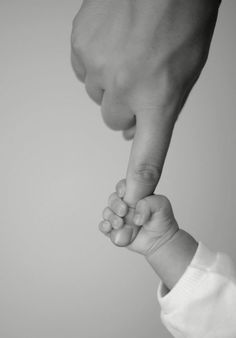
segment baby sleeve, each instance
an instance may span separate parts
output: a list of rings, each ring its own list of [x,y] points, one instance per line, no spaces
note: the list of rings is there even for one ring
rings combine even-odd
[[[192,261],[181,278],[170,292],[161,281],[158,290],[158,298],[161,308],[161,318],[163,323],[170,333],[176,338],[236,338],[236,271],[233,261],[226,254],[220,253],[215,253],[210,250],[203,244],[199,243],[198,248]]]

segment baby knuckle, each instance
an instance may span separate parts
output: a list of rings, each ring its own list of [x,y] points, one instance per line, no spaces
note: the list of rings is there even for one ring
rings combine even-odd
[[[119,227],[121,224],[121,220],[118,216],[114,215],[112,215],[110,220],[113,226],[115,227]]]
[[[111,200],[110,208],[115,212],[116,212],[118,205],[118,200],[114,198],[115,199]]]
[[[173,212],[171,204],[169,200],[166,196],[160,195],[156,196],[158,199],[157,198],[157,203],[159,207],[159,211],[162,211],[163,215],[167,217],[165,218],[168,220],[173,220],[174,218]]]
[[[170,204],[170,202],[168,198],[164,195],[158,195],[159,199],[164,203],[166,203]]]
[[[161,170],[158,166],[148,163],[138,164],[134,169],[134,176],[135,180],[136,180],[143,183],[153,185],[157,184],[161,175]]]
[[[127,211],[127,206],[123,203],[122,203],[118,206],[117,211],[118,216],[123,217],[126,215]]]
[[[115,201],[114,201],[112,206],[115,213],[119,216],[123,216],[124,213],[125,215],[126,209],[124,202],[123,204],[121,200],[117,200]]]
[[[108,207],[106,207],[103,211],[102,215],[105,220],[108,220],[110,216],[111,213]]]
[[[166,196],[162,195],[157,195],[155,196],[156,200],[156,201],[160,206],[165,207],[169,207],[171,205],[169,200]]]
[[[114,202],[117,198],[117,194],[115,192],[111,194],[108,199],[108,205],[111,209],[112,207]]]

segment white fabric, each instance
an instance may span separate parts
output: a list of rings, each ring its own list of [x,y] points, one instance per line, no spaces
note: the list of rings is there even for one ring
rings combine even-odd
[[[221,253],[214,253],[201,243],[199,243],[196,253],[191,263],[181,278],[171,291],[167,290],[164,284],[161,282],[158,289],[158,298],[161,308],[161,318],[163,323],[172,335],[176,338],[236,338],[236,272],[234,264],[230,258],[225,254]]]

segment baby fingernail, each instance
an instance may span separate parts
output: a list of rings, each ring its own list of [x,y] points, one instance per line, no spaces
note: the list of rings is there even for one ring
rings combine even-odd
[[[126,211],[126,206],[122,204],[119,206],[118,212],[119,214],[123,216],[123,215]]]
[[[118,188],[118,193],[119,197],[123,197],[124,192],[123,188]]]
[[[113,242],[118,246],[125,246],[129,245],[132,237],[133,231],[132,227],[128,226],[127,226],[120,230],[118,230],[118,231],[115,235],[113,239]]]

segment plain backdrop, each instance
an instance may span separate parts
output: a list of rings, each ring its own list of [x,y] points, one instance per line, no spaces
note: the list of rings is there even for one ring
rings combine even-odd
[[[0,243],[0,338],[117,338],[170,337],[160,321],[156,292],[159,280],[142,257],[123,249],[116,248],[99,232],[97,227],[108,198],[118,180],[124,177],[131,144],[123,140],[120,133],[108,129],[103,123],[99,107],[89,99],[82,84],[77,81],[70,66],[70,40],[71,22],[80,5],[79,0],[0,0]],[[170,197],[179,225],[214,250],[224,251],[235,259],[236,161],[235,107],[236,103],[236,20],[236,1],[225,0],[221,7],[208,62],[177,123],[164,169],[162,178],[157,191]]]

